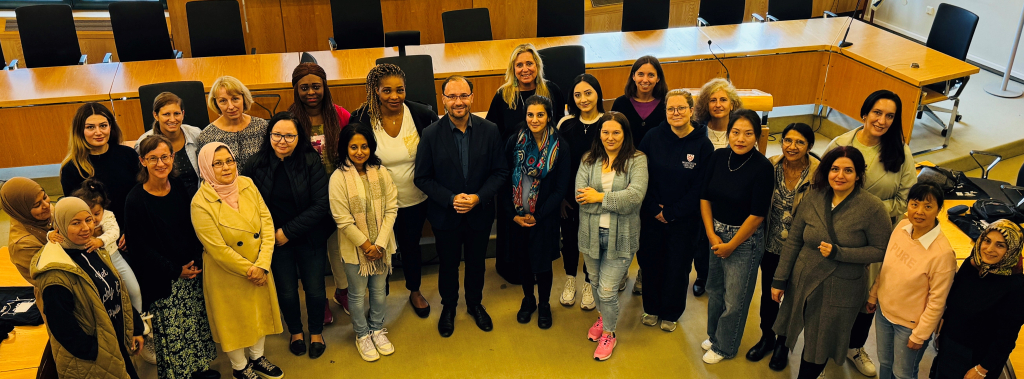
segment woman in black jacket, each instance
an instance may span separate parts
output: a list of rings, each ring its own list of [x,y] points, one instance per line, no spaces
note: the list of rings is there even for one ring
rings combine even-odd
[[[296,355],[304,355],[306,351],[300,315],[297,283],[300,279],[304,290],[310,339],[309,358],[318,358],[326,348],[322,335],[326,297],[324,281],[327,239],[333,231],[328,200],[328,178],[323,169],[320,157],[312,147],[309,137],[291,112],[280,112],[268,122],[268,134],[260,151],[252,160],[247,170],[267,205],[274,221],[276,249],[271,265],[276,278],[276,287],[279,304],[291,336],[290,351]]]
[[[631,69],[629,78],[624,90],[625,94],[615,99],[611,109],[613,111],[623,113],[629,121],[633,134],[633,141],[642,141],[648,130],[655,128],[665,121],[665,97],[669,88],[665,80],[663,71],[658,59],[652,56],[643,56],[635,61]]]
[[[509,258],[517,264],[525,297],[516,318],[519,323],[528,323],[534,310],[539,311],[537,322],[541,329],[551,328],[552,319],[549,301],[553,278],[551,262],[560,257],[559,246],[560,206],[566,192],[571,191],[570,157],[568,143],[560,137],[551,117],[552,106],[550,100],[543,96],[533,95],[525,101],[526,114],[525,123],[505,144],[505,155],[510,171],[509,179],[499,197],[499,202],[511,220],[506,241]],[[534,294],[534,284],[538,285],[539,303]]]
[[[406,82],[404,72],[396,65],[384,63],[376,66],[368,73],[366,83],[367,100],[352,114],[352,122],[371,126],[377,143],[376,155],[380,158],[382,165],[387,168],[397,188],[398,194],[398,213],[394,228],[396,242],[400,251],[401,261],[407,288],[410,292],[409,301],[415,314],[422,318],[428,317],[430,310],[429,304],[420,292],[422,252],[419,246],[427,211],[427,197],[414,183],[415,160],[421,131],[439,119],[437,113],[429,106],[406,100]]]
[[[536,94],[549,98],[553,105],[551,118],[555,123],[564,116],[565,98],[560,88],[553,82],[544,79],[543,63],[536,48],[532,44],[526,43],[516,47],[511,54],[506,72],[504,76],[504,82],[495,93],[485,118],[497,125],[503,142],[517,132],[517,126],[521,124],[525,118],[526,110],[525,100]]]

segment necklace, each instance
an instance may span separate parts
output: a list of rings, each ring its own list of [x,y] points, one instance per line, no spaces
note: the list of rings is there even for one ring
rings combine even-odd
[[[709,134],[712,138],[714,143],[715,142],[727,142],[727,135],[726,137],[727,132],[721,132],[711,129],[709,129],[710,133]]]
[[[738,170],[744,166],[749,160],[752,155],[748,155],[747,159],[738,167],[736,169],[732,169],[731,166],[731,160],[733,153],[733,152],[730,148],[730,156],[728,161],[727,159],[727,168],[731,171],[729,172],[734,172]]]

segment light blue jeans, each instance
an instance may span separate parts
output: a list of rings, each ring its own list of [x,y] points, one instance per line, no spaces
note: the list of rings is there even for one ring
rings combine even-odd
[[[707,331],[714,351],[725,358],[733,358],[737,353],[744,330],[749,308],[756,282],[760,262],[765,250],[763,225],[756,230],[752,236],[742,243],[726,258],[721,258],[713,254],[709,248],[709,271],[706,287],[707,294],[709,294]],[[740,227],[728,225],[714,220],[715,233],[726,243],[734,238]]]
[[[879,363],[878,374],[880,379],[914,379],[918,377],[920,363],[931,339],[924,341],[921,349],[913,350],[907,347],[908,342],[913,330],[897,324],[892,323],[884,316],[880,306],[875,313],[876,342]]]
[[[368,277],[359,275],[359,265],[345,263],[344,267],[346,276],[348,280],[348,296],[349,308],[353,329],[359,339],[373,332],[382,329],[385,315],[387,274],[372,275]],[[369,318],[366,317],[366,305],[370,308]],[[369,304],[366,304],[366,297],[369,291]]]
[[[122,284],[126,287],[132,306],[136,312],[141,312],[142,304],[141,294],[139,284],[133,271],[127,262],[123,258],[119,252],[116,250],[110,254],[111,263],[120,276]]]
[[[586,265],[591,270],[590,275],[592,286],[593,295],[597,303],[597,307],[603,320],[603,331],[614,333],[619,312],[618,289],[620,281],[626,273],[632,261],[633,255],[621,258],[607,258],[607,253],[609,234],[609,230],[602,227],[599,231],[600,254],[598,259],[591,258],[586,253],[582,254]]]

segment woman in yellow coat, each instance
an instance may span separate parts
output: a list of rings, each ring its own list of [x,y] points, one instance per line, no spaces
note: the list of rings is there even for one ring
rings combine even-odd
[[[251,179],[237,174],[237,165],[231,150],[221,142],[210,142],[203,147],[198,156],[198,163],[203,181],[191,204],[191,215],[196,233],[204,247],[204,295],[213,338],[227,354],[231,363],[234,378],[255,379],[259,377],[275,379],[284,377],[282,370],[268,361],[263,352],[266,335],[282,333],[283,329],[273,278],[269,270],[275,243],[273,224],[269,210]]]

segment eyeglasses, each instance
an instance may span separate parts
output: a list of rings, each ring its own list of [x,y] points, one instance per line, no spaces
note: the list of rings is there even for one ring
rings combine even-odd
[[[310,85],[304,84],[299,86],[300,91],[309,91],[311,87],[313,91],[317,91],[321,90],[323,85],[319,84],[314,84]]]
[[[672,114],[676,113],[680,113],[680,114],[690,109],[690,107],[668,107],[670,108],[666,108],[667,113]]]
[[[271,133],[271,140],[275,143],[280,142],[283,138],[286,143],[293,143],[298,135],[294,134],[289,134]]]
[[[226,165],[229,166],[235,166],[237,162],[233,159],[229,159],[225,161],[217,161],[213,162],[212,167],[216,169],[220,169]]]
[[[173,161],[173,155],[163,155],[158,157],[154,156],[145,157],[144,159],[149,165],[155,164],[158,162],[169,163]]]
[[[782,141],[784,145],[793,145],[794,143],[798,146],[806,146],[807,142],[803,140],[797,140],[790,138],[784,138],[783,141]]]
[[[447,100],[454,101],[457,99],[459,99],[463,101],[468,101],[472,95],[472,93],[468,93],[470,94],[463,94],[443,95]]]

